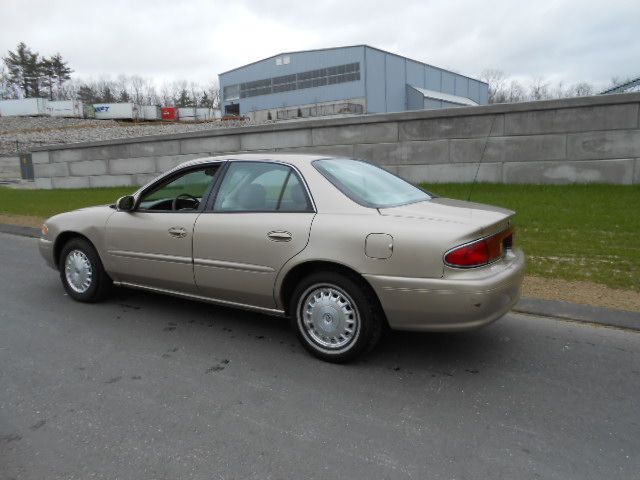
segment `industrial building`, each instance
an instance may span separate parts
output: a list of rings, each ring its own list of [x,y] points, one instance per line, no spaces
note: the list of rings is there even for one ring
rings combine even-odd
[[[247,116],[256,121],[277,120],[344,114],[380,113],[479,105],[488,104],[488,83],[365,45],[342,47],[283,53],[219,74],[223,114]]]

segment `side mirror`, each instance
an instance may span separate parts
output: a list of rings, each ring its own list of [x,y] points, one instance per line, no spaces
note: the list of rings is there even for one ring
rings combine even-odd
[[[134,208],[135,204],[135,200],[133,196],[129,195],[119,198],[116,204],[117,208],[117,210],[122,211],[132,211]]]

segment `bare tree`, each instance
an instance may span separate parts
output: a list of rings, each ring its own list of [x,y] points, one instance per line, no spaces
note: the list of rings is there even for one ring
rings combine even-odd
[[[587,82],[579,82],[570,87],[568,91],[570,93],[566,96],[575,97],[589,96],[594,94],[594,87]]]
[[[143,93],[145,82],[143,78],[137,75],[130,76],[130,83],[131,89],[130,93],[132,98],[132,101],[137,104],[141,104],[143,101]]]
[[[481,80],[485,81],[489,85],[488,90],[488,99],[489,103],[505,103],[507,100],[506,90],[507,84],[507,78],[504,72],[498,69],[486,69],[481,74]]]
[[[525,89],[518,81],[514,79],[510,82],[507,90],[505,95],[506,103],[514,103],[526,101],[527,97]]]
[[[529,98],[532,100],[545,100],[551,98],[549,83],[541,76],[535,77],[529,87]]]

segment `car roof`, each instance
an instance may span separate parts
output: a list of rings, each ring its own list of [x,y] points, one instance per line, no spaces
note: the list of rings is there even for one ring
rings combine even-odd
[[[296,164],[307,164],[319,159],[336,158],[327,155],[309,154],[301,154],[279,153],[265,152],[263,153],[254,153],[240,154],[224,155],[204,157],[188,161],[180,164],[174,171],[180,169],[216,161],[225,161],[229,160],[238,161],[252,161],[275,162],[277,163],[282,162]]]

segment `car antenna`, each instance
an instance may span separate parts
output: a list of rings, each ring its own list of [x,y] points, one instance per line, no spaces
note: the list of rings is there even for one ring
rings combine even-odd
[[[486,135],[480,159],[479,159],[473,181],[468,194],[467,201],[470,201],[471,195],[475,186],[479,174],[479,170],[484,157],[489,137],[491,136],[495,120],[497,116],[495,113],[492,117],[488,134]]]

